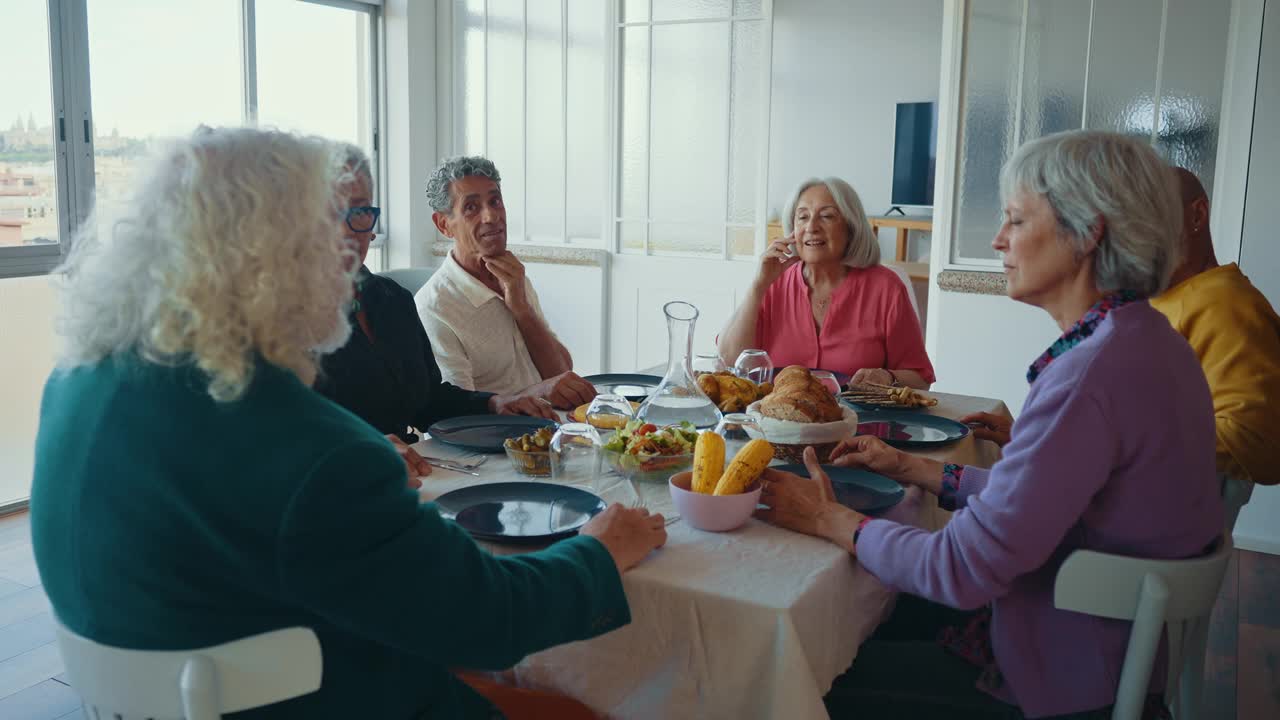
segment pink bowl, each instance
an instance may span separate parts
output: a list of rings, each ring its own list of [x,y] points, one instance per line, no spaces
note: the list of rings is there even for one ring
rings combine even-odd
[[[742,494],[717,496],[693,492],[690,488],[692,473],[687,471],[671,476],[669,483],[670,492],[676,511],[681,514],[681,519],[693,527],[704,531],[721,532],[732,530],[741,526],[749,519],[756,508],[761,492],[759,481],[750,485]]]

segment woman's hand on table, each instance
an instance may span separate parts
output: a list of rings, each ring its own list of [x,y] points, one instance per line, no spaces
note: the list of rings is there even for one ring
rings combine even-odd
[[[878,438],[860,434],[842,441],[831,451],[831,464],[842,467],[863,468],[890,478],[904,485],[917,485],[937,495],[941,489],[942,463],[913,455],[889,446]]]
[[[975,412],[962,417],[957,421],[971,426],[973,436],[979,439],[988,440],[1003,448],[1011,439],[1012,419],[1007,417],[985,412]]]
[[[432,466],[416,452],[413,448],[406,444],[397,436],[391,433],[385,436],[391,443],[404,462],[406,467],[408,486],[412,489],[418,489],[423,485],[419,477],[431,475]]]
[[[756,511],[755,516],[768,523],[794,531],[826,539],[852,553],[854,532],[865,516],[838,503],[830,480],[818,461],[813,448],[806,448],[804,458],[809,478],[768,468],[763,474],[760,503],[769,507]]]
[[[856,384],[870,384],[891,385],[895,382],[892,375],[887,369],[879,368],[863,368],[856,371],[851,379],[851,383]]]
[[[651,514],[646,508],[628,508],[615,502],[583,525],[578,534],[593,537],[603,544],[612,557],[620,574],[639,564],[651,551],[664,545],[667,538],[665,520],[661,514]]]

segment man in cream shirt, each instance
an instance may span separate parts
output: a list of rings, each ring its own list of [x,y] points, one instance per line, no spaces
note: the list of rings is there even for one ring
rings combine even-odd
[[[595,397],[595,388],[572,371],[572,356],[548,326],[531,283],[526,279],[524,265],[507,249],[506,218],[498,171],[491,161],[481,157],[455,157],[444,161],[430,176],[427,191],[437,229],[456,245],[414,299],[445,381],[466,389],[505,394],[528,394],[543,398],[560,409],[570,409]]]

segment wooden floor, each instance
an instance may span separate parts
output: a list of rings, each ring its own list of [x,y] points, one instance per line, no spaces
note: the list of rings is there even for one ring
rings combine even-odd
[[[1203,717],[1213,720],[1275,720],[1280,717],[1280,557],[1244,551],[1235,551],[1213,618],[1206,661],[1206,699]],[[24,513],[0,517],[0,720],[83,720],[78,698],[65,681],[62,664],[54,640],[54,627],[48,602],[40,583],[31,549],[28,516]]]

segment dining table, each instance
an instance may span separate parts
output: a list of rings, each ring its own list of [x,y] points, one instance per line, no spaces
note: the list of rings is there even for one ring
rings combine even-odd
[[[823,698],[835,679],[850,667],[861,645],[890,613],[896,595],[843,550],[830,543],[751,519],[734,531],[718,533],[700,531],[677,519],[667,526],[667,543],[621,577],[632,615],[630,624],[592,639],[560,645],[528,656],[510,669],[491,676],[499,682],[567,694],[608,718],[827,718]],[[425,502],[469,485],[524,480],[504,455],[494,455],[467,473],[439,468],[423,479],[420,495]],[[935,497],[916,488],[908,488],[901,501],[878,516],[934,531],[944,526],[950,514],[938,509]],[[988,467],[999,459],[999,446],[969,434],[948,444],[908,451],[945,462]],[[921,411],[953,420],[976,410],[1009,417],[1009,409],[998,399],[929,392],[939,403]],[[674,511],[666,483],[637,481],[636,493],[650,511],[672,517]],[[423,454],[467,463],[477,457],[425,435],[414,447]],[[529,552],[531,547],[481,542],[495,556]]]

